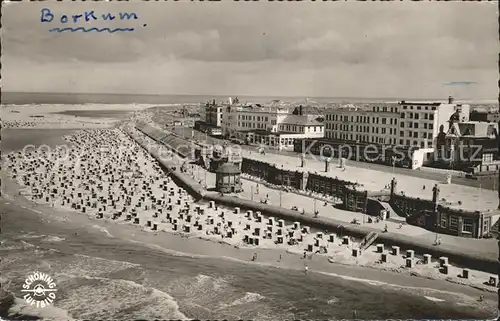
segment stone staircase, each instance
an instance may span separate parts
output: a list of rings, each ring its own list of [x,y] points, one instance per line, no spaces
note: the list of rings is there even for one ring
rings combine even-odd
[[[372,231],[365,236],[358,247],[361,253],[366,249],[373,244],[378,237],[379,233],[377,232]]]

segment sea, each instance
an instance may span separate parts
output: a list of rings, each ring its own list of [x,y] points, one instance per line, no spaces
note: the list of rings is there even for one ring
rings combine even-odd
[[[447,294],[438,299],[432,291],[410,289],[389,284],[391,279],[401,276],[384,273],[385,283],[367,282],[364,277],[352,278],[311,272],[306,276],[299,270],[261,266],[219,257],[196,256],[188,253],[170,253],[167,249],[161,250],[93,231],[84,231],[64,222],[49,221],[32,212],[17,208],[8,200],[0,197],[0,210],[2,214],[2,226],[0,253],[0,282],[4,285],[0,291],[0,318],[7,320],[31,319],[35,320],[41,317],[21,309],[23,302],[20,290],[25,278],[36,269],[57,276],[57,301],[50,311],[52,319],[172,319],[281,320],[390,319],[487,319],[497,312],[467,305],[459,299],[463,294]],[[58,144],[62,142],[62,136],[71,132],[66,130],[8,129],[2,132],[2,156],[27,144]],[[366,268],[366,278],[370,278],[379,272]],[[421,279],[414,282],[423,286],[433,281]],[[56,103],[67,104],[63,97]],[[123,97],[109,103],[121,102]],[[39,99],[36,103],[49,103]],[[161,103],[152,100],[145,103]],[[347,266],[339,271],[351,269]]]
[[[77,93],[40,93],[18,92],[2,92],[1,101],[2,104],[13,104],[17,105],[32,104],[89,104],[93,103],[104,104],[196,104],[202,102],[211,101],[215,98],[217,102],[223,101],[227,101],[230,96],[235,97],[237,96],[240,102],[259,103],[265,103],[275,100],[300,103],[305,101],[321,103],[335,103],[339,104],[348,103],[358,103],[397,102],[402,100],[413,101],[444,101],[448,97],[434,98],[389,97],[370,98],[354,97],[302,97],[268,96],[222,95],[150,95],[127,94]],[[485,99],[467,100],[459,99],[463,103],[471,103],[498,106],[498,100],[489,100]]]

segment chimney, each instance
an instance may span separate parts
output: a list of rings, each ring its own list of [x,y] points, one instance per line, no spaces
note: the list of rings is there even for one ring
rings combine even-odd
[[[299,115],[303,115],[303,108],[301,104],[299,107]]]
[[[448,102],[449,104],[453,104],[454,100],[455,99],[451,96],[448,97]]]

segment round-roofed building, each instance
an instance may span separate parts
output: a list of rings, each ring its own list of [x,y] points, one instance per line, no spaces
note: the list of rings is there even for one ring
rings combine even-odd
[[[241,172],[239,168],[235,165],[231,163],[224,163],[217,168],[216,173],[216,191],[223,193],[237,193],[242,191],[242,186],[240,178]]]

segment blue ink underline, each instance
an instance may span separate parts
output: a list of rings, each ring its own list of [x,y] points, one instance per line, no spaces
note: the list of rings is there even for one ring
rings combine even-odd
[[[55,28],[49,29],[49,32],[59,32],[59,33],[68,31],[70,32],[74,32],[81,31],[86,33],[89,32],[106,32],[110,33],[121,32],[130,32],[135,30],[135,28],[117,28],[113,29],[107,28],[89,28],[79,27],[75,28],[69,27],[65,27],[67,28]]]

